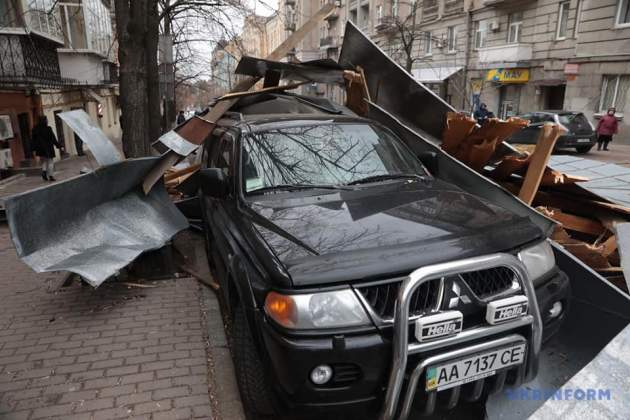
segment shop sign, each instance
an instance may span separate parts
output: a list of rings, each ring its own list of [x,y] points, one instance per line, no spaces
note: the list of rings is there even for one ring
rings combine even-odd
[[[491,82],[502,83],[527,83],[529,80],[529,76],[530,74],[529,69],[521,68],[514,68],[506,69],[500,68],[502,69],[497,69],[489,70],[486,76],[486,80]]]
[[[579,64],[575,64],[567,63],[564,67],[564,74],[567,75],[577,75],[579,72]]]

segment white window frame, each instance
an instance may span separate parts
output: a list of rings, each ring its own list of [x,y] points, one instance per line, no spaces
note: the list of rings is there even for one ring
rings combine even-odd
[[[376,8],[377,22],[378,23],[380,24],[382,22],[383,18],[383,7],[380,3]]]
[[[605,112],[611,106],[617,108],[615,109],[623,108],[623,104],[621,108],[617,106],[617,98],[619,91],[619,86],[622,77],[629,76],[626,74],[607,74],[603,76],[603,81],[601,90],[600,95],[599,112]],[[611,105],[604,107],[605,94],[608,87],[608,81],[613,78],[614,78],[615,87]]]
[[[450,53],[455,53],[457,50],[457,41],[456,36],[457,32],[456,30],[456,26],[449,26],[447,29],[447,52]]]
[[[515,12],[508,15],[508,44],[517,44],[521,42],[523,19],[522,12]],[[512,16],[517,13],[521,13],[521,19],[518,21],[513,21]],[[512,27],[517,28],[515,29],[516,39],[511,41],[510,37],[512,33]]]
[[[621,23],[620,24],[621,12],[624,2],[630,2],[630,0],[618,0],[617,9],[617,11],[615,17],[615,28],[625,28],[630,27],[630,21]]]
[[[391,9],[391,13],[393,17],[397,17],[399,12],[399,0],[393,0],[392,3]]]
[[[480,20],[475,22],[474,46],[474,50],[484,49],[486,42],[486,37],[488,32],[488,28],[489,20]],[[478,39],[480,40],[479,45],[478,44]]]
[[[424,52],[424,56],[431,56],[432,54],[432,35],[431,31],[425,31],[423,36],[424,40],[424,46],[423,44]]]
[[[569,0],[566,0],[559,3],[558,16],[556,32],[556,40],[563,40],[567,39],[569,18],[570,2]],[[560,31],[562,26],[561,22],[563,14],[565,7],[567,8],[566,31],[564,36],[560,36]]]

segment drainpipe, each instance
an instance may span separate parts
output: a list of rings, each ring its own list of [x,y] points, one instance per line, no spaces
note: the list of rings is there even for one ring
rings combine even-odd
[[[468,78],[468,70],[470,58],[470,48],[471,42],[474,42],[474,36],[471,36],[472,20],[472,0],[465,0],[465,4],[464,4],[466,16],[466,29],[465,56],[463,70],[463,75],[464,81],[463,88],[464,92],[462,96],[462,110],[466,109],[467,98],[468,92],[468,86],[467,82]]]

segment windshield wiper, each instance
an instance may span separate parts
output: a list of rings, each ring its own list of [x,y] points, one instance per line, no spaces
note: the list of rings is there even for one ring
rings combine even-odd
[[[248,194],[259,194],[272,191],[292,191],[310,189],[346,189],[341,186],[322,184],[279,184],[270,186],[262,187],[248,192]]]
[[[410,178],[425,179],[426,177],[416,174],[383,174],[381,175],[377,175],[371,176],[353,181],[346,184],[347,185],[354,185],[366,183],[376,182],[393,179],[408,179]]]

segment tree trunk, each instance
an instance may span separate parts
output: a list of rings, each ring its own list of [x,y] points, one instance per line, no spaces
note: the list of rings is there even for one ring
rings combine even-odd
[[[138,157],[151,155],[151,141],[156,140],[159,134],[159,100],[153,100],[159,96],[157,82],[157,39],[158,35],[157,0],[115,0],[116,12],[116,23],[119,46],[120,78],[121,125],[123,133],[122,140],[124,153],[128,157]],[[157,133],[152,130],[152,123],[157,112],[158,128]]]
[[[159,24],[160,20],[158,10],[157,0],[148,0],[147,20],[148,28],[147,36],[145,42],[147,69],[147,87],[148,115],[148,134],[150,142],[154,142],[162,133],[161,126],[160,103],[158,60]]]

